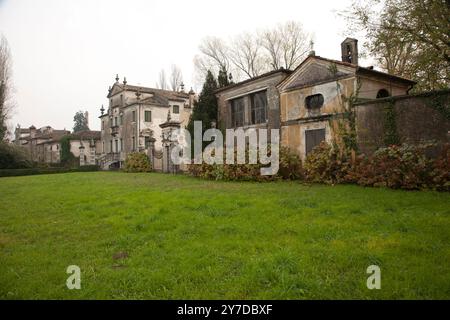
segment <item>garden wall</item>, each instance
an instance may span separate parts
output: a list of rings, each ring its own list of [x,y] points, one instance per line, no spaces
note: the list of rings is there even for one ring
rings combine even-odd
[[[435,141],[441,143],[446,143],[450,142],[450,90],[441,90],[412,95],[399,96],[361,102],[355,104],[357,139],[359,149],[362,153],[369,154],[381,147],[393,144],[400,144],[404,143],[415,144],[427,141]]]

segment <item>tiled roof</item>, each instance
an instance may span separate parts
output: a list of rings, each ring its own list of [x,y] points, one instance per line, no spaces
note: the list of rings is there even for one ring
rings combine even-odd
[[[40,139],[43,140],[47,140],[39,143],[40,144],[42,144],[52,142],[56,142],[60,140],[63,136],[70,134],[70,132],[66,130],[52,130],[52,132],[46,133],[37,133],[34,137],[34,138],[30,136],[26,137],[24,140],[30,141],[31,140],[36,140]]]
[[[300,68],[310,59],[315,59],[324,61],[344,66],[353,68],[355,71],[355,73],[363,73],[369,75],[379,76],[402,82],[409,83],[407,84],[413,85],[416,83],[415,81],[401,77],[393,75],[383,72],[375,70],[371,68],[362,67],[358,65],[350,63],[332,59],[325,58],[320,56],[316,56],[308,56],[294,71],[294,73]],[[279,85],[280,86],[287,81],[289,81],[290,77],[286,77]]]
[[[130,85],[126,84],[126,85],[119,83],[115,83],[108,95],[109,98],[112,90],[115,86],[119,87],[122,91],[132,91],[136,92],[138,91],[142,93],[150,93],[156,95],[162,96],[169,100],[174,100],[187,99],[189,98],[189,94],[184,92],[179,92],[167,90],[158,89],[154,88],[139,86]]]
[[[219,92],[227,90],[244,84],[263,78],[279,73],[284,73],[288,75],[289,75],[293,72],[292,70],[282,69],[277,69],[279,70],[274,70],[249,79],[223,87],[216,90],[215,93],[219,93]]]
[[[96,140],[100,140],[101,138],[101,133],[100,131],[88,130],[83,130],[85,131],[81,131],[70,134],[70,138],[72,139],[85,140],[89,140],[93,139]]]

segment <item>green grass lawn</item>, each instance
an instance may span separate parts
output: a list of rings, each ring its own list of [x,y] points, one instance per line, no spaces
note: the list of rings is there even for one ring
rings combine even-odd
[[[448,193],[426,192],[410,192],[352,186],[303,185],[297,182],[243,183],[206,181],[189,177],[158,174],[129,174],[118,172],[91,172],[0,178],[0,299],[49,299],[95,298],[118,299],[382,299],[450,299],[450,197]],[[66,286],[66,267],[77,264],[81,269],[81,290],[69,290]],[[366,268],[373,263],[381,267],[381,290],[368,290]]]

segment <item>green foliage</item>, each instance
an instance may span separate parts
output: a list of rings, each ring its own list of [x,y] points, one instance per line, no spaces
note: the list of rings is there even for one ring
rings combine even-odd
[[[420,91],[448,88],[450,83],[450,56],[449,25],[450,7],[447,0],[429,0],[425,1],[409,0],[387,0],[382,2],[381,12],[373,9],[380,5],[380,0],[372,0],[368,1],[354,1],[348,17],[351,29],[364,32],[367,40],[364,45],[370,55],[375,58],[379,66],[389,73],[412,79],[418,82],[413,90]]]
[[[0,169],[8,169],[27,168],[31,167],[32,163],[28,155],[25,150],[21,147],[12,144],[8,144],[0,141]]]
[[[353,179],[359,184],[365,186],[383,186],[391,188],[412,189],[420,189],[429,188],[444,191],[450,191],[450,150],[448,146],[444,146],[441,155],[435,159],[427,157],[426,150],[432,146],[430,145],[413,146],[405,144],[398,146],[394,145],[377,150],[371,157],[360,157],[358,165],[356,165],[353,174]]]
[[[312,150],[305,159],[304,166],[305,179],[311,182],[332,184],[348,182],[346,178],[351,168],[351,164],[349,154],[338,150],[338,148],[333,147],[325,142],[322,142]]]
[[[0,169],[0,177],[21,176],[35,175],[48,174],[60,173],[79,172],[85,172],[98,171],[100,167],[93,165],[88,166],[82,166],[77,168],[53,167],[47,166],[49,167],[38,167],[18,169]]]
[[[426,151],[437,146],[425,145],[414,146],[405,144],[401,145],[392,145],[378,150],[370,156],[359,155],[353,162],[349,153],[343,153],[324,142],[312,151],[305,160],[304,167],[305,179],[311,182],[332,184],[341,183],[354,183],[364,186],[386,187],[398,189],[407,189],[411,190],[428,188],[443,191],[450,191],[450,149],[448,145],[442,146],[442,151],[440,156],[434,158],[428,157]]]
[[[193,164],[188,167],[188,171],[191,175],[207,179],[231,181],[272,181],[280,178],[290,180],[300,179],[303,175],[302,167],[300,158],[285,147],[281,147],[279,155],[279,169],[277,175],[261,175],[261,168],[265,167],[265,165],[259,164],[225,164],[221,165],[217,164],[210,165],[205,163],[199,164]],[[237,157],[237,152],[235,149],[235,160]],[[248,151],[246,151],[246,159],[248,159]]]
[[[227,71],[223,65],[219,71],[218,78],[218,87],[220,88],[228,86],[230,84],[228,76]]]
[[[334,111],[337,113],[342,113],[342,118],[333,118],[329,121],[331,126],[333,125],[333,121],[336,121],[337,127],[335,141],[332,143],[338,146],[346,152],[357,151],[358,149],[356,127],[356,116],[355,103],[357,102],[361,86],[361,82],[358,78],[356,91],[347,97],[341,91],[341,87],[338,81],[336,81],[336,89],[340,97],[340,110]],[[332,64],[329,68],[330,73],[337,72],[336,66],[334,63],[334,69]]]
[[[267,183],[222,182],[191,178],[187,176],[153,173],[91,172],[5,178],[0,178],[0,245],[1,251],[0,276],[0,299],[257,299],[449,299],[450,267],[448,260],[448,244],[450,225],[450,200],[448,194],[427,191],[415,192],[344,185],[307,185],[289,181],[279,181]],[[382,290],[368,290],[365,285],[367,277],[365,270],[372,263],[389,270],[382,274]],[[73,263],[82,269],[82,290],[67,290],[65,268]],[[116,258],[118,253],[128,253],[122,258]]]
[[[394,100],[391,100],[390,102],[386,104],[383,111],[384,111],[384,142],[386,146],[393,145],[398,145],[400,142],[397,132],[396,118],[394,106]]]
[[[79,166],[79,162],[77,158],[74,156],[70,150],[70,136],[63,136],[60,140],[61,149],[60,150],[60,160],[62,165],[66,167],[75,167]]]
[[[80,131],[89,130],[88,123],[88,119],[86,119],[85,115],[82,111],[78,111],[74,116],[73,120],[74,122],[73,132],[75,133]]]
[[[191,138],[194,139],[194,121],[202,121],[202,135],[207,129],[211,128],[211,121],[217,121],[217,114],[218,110],[217,101],[215,94],[215,90],[217,90],[218,86],[216,81],[212,73],[208,71],[201,93],[200,93],[198,101],[195,102],[193,109],[187,128],[191,135]],[[203,147],[206,147],[207,143],[205,141]]]
[[[284,179],[290,180],[294,180],[303,179],[304,173],[302,166],[302,162],[299,156],[291,151],[288,147],[281,147],[279,157],[279,167],[278,176]]]
[[[433,91],[428,93],[431,94],[431,98],[428,100],[427,106],[436,110],[445,117],[445,119],[449,120],[450,122],[450,108],[449,106],[448,95],[444,93],[448,93],[450,91],[446,90],[448,91]],[[445,94],[440,94],[443,93]]]
[[[152,166],[149,159],[147,155],[143,153],[135,152],[136,153],[132,153],[128,154],[127,158],[126,158],[123,171],[128,172],[149,172],[152,170]]]

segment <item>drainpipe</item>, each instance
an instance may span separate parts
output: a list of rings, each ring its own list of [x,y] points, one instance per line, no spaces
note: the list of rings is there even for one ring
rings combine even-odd
[[[406,92],[409,96],[409,92],[414,86],[414,85],[410,85]]]

